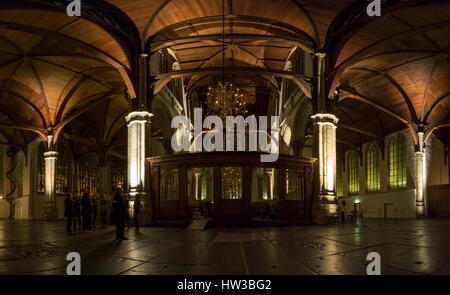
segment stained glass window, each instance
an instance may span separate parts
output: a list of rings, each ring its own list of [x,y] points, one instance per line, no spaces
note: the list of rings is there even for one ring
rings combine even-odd
[[[69,147],[66,141],[61,141],[58,145],[57,151],[58,153],[58,157],[56,167],[56,193],[59,194],[68,193],[68,174],[69,160],[70,152]]]
[[[366,173],[367,191],[369,192],[380,191],[380,154],[379,149],[376,143],[371,143],[368,148],[366,155]]]
[[[406,169],[406,142],[404,136],[401,134],[396,134],[391,138],[389,146],[389,188],[392,189],[404,188],[407,186]]]
[[[343,196],[343,194],[342,173],[343,168],[342,165],[342,161],[339,157],[337,160],[336,183],[336,190],[337,196]]]
[[[38,154],[37,173],[37,192],[42,193],[46,192],[45,191],[45,168],[44,157],[45,149],[45,145],[43,142],[39,144],[38,150]]]
[[[18,197],[22,197],[23,195],[23,170],[24,160],[24,156],[23,152],[19,152],[17,155],[16,164],[16,179],[17,191],[17,195]]]
[[[114,189],[118,188],[127,189],[127,171],[126,160],[121,159],[113,157],[112,166],[113,164],[113,187]]]
[[[160,171],[160,200],[164,201],[177,200],[178,200],[178,169],[174,168],[175,169],[167,168],[162,168]]]
[[[86,192],[91,195],[98,193],[99,180],[97,175],[98,163],[98,156],[95,154],[87,154],[80,157],[79,162],[79,172],[78,191],[81,193]]]
[[[222,167],[222,199],[242,199],[242,177],[243,173],[242,171],[242,167]]]
[[[351,151],[348,156],[348,190],[349,194],[358,194],[359,192],[359,164],[358,155],[356,151]]]
[[[304,200],[304,176],[302,171],[300,170],[288,169],[286,171],[286,200]]]

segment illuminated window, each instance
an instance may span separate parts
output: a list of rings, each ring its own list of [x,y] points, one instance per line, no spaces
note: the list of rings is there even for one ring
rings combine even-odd
[[[342,162],[340,158],[338,158],[337,161],[336,182],[336,190],[337,196],[343,196],[343,192],[342,175]]]
[[[222,167],[222,199],[242,199],[242,167]]]
[[[404,136],[401,134],[397,134],[392,137],[390,141],[389,148],[389,188],[392,189],[404,188],[407,186],[406,169],[406,142]]]
[[[0,197],[3,197],[3,147],[4,146],[0,145]]]
[[[113,169],[113,188],[115,189],[119,188],[123,189],[127,189],[127,164],[126,160],[118,159],[120,158],[113,157],[112,163]]]
[[[46,192],[45,191],[45,165],[44,161],[45,145],[42,141],[38,148],[38,155],[37,174],[37,192],[42,193]]]
[[[298,201],[300,200],[304,200],[304,187],[305,189],[303,172],[301,170],[287,169],[286,172],[286,200],[294,200]]]
[[[68,193],[68,175],[69,159],[70,153],[69,146],[65,140],[60,141],[58,144],[58,149],[57,147],[58,157],[56,167],[56,193],[59,194]]]
[[[177,200],[178,200],[178,169],[162,168],[160,171],[160,200],[164,201]]]
[[[359,164],[358,155],[356,151],[351,151],[348,156],[348,190],[349,194],[358,194],[359,192]]]
[[[23,170],[24,160],[24,156],[23,152],[19,152],[17,155],[16,164],[16,179],[17,191],[17,195],[18,197],[22,197],[23,195]]]
[[[206,200],[207,198],[207,172],[209,175],[210,171],[208,168],[202,168],[201,189],[201,200]]]
[[[380,190],[380,173],[379,169],[380,165],[380,154],[379,149],[376,143],[371,143],[368,148],[366,156],[366,173],[367,191],[372,192]]]
[[[78,165],[79,165],[78,186],[78,191],[81,195],[84,192],[91,196],[98,193],[99,180],[97,175],[98,163],[98,156],[95,154],[87,154],[80,157]]]

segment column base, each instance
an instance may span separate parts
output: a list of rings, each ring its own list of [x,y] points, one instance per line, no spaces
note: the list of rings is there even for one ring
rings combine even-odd
[[[49,206],[47,206],[45,207],[44,212],[44,220],[49,221],[53,221],[58,220],[58,209],[55,203],[53,206],[53,204]]]
[[[339,218],[338,213],[339,215],[339,205],[337,200],[329,200],[323,199],[314,204],[313,203],[312,214],[312,219],[313,223],[321,225],[327,225],[336,223],[336,217]]]

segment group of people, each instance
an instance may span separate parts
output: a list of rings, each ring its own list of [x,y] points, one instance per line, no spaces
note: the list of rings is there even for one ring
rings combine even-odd
[[[89,197],[88,193],[83,193],[82,198],[76,197],[72,198],[72,194],[68,195],[65,200],[65,214],[64,214],[67,219],[67,224],[66,229],[69,233],[73,231],[81,230],[84,232],[91,232],[92,228],[96,228],[96,222],[99,210],[102,221],[102,226],[106,225],[107,204],[104,196],[101,196],[100,201],[95,197]]]
[[[100,202],[96,197],[90,198],[87,193],[83,193],[81,198],[75,197],[74,199],[70,193],[65,200],[65,216],[67,219],[67,232],[71,234],[73,226],[73,231],[81,230],[84,232],[91,232],[92,228],[96,228],[96,222],[99,210],[102,222],[102,227],[106,227],[107,207],[107,203],[105,198],[101,195]],[[125,226],[130,227],[130,217],[129,210],[130,208],[128,199],[122,196],[121,190],[117,189],[113,199],[111,211],[111,222],[116,225],[116,240],[122,241],[128,239],[124,237],[124,232]],[[139,215],[141,204],[139,195],[137,195],[134,202],[133,208],[134,218],[134,222],[137,233],[139,230]]]

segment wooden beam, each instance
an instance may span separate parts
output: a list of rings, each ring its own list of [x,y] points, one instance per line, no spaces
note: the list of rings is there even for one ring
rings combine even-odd
[[[226,40],[232,39],[233,40],[262,40],[270,42],[276,42],[285,43],[305,49],[306,52],[310,53],[314,52],[314,48],[307,42],[303,40],[286,37],[275,36],[269,35],[247,34],[225,34],[225,38],[222,34],[209,34],[211,35],[206,35],[185,37],[156,42],[151,43],[150,46],[149,52],[152,53],[164,48],[174,46],[190,44],[199,42],[204,41],[220,41],[224,38]]]
[[[352,98],[372,106],[386,113],[404,123],[408,125],[416,125],[398,114],[378,104],[371,99],[363,96],[345,87],[340,87],[341,91],[342,90],[345,95],[345,97],[339,99],[341,100],[347,98]]]
[[[310,77],[305,77],[302,75],[297,75],[290,73],[292,72],[252,67],[215,67],[213,68],[205,68],[186,70],[178,71],[156,75],[155,78],[159,81],[155,82],[154,93],[155,94],[159,93],[164,86],[169,82],[174,79],[187,77],[191,77],[197,75],[207,74],[208,75],[222,73],[223,70],[226,73],[237,73],[239,74],[244,73],[256,75],[263,75],[274,76],[278,77],[292,80],[297,79],[310,79]]]

